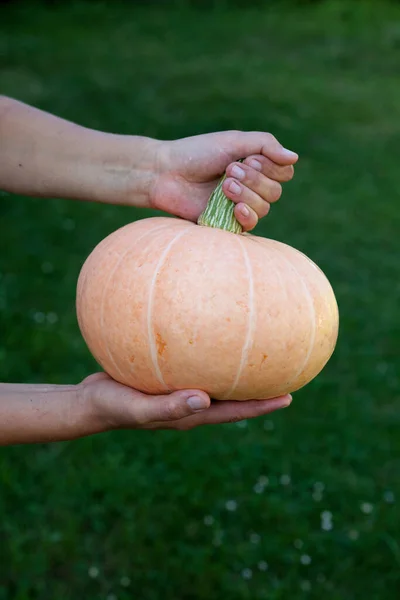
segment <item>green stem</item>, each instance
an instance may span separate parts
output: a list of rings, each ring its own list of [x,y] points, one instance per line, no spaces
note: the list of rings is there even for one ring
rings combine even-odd
[[[204,226],[222,229],[239,235],[243,231],[242,227],[235,217],[234,212],[235,204],[229,199],[227,197],[222,190],[222,185],[226,177],[226,173],[224,175],[211,195],[207,205],[205,209],[197,221],[199,225]],[[243,160],[238,161],[243,163]]]

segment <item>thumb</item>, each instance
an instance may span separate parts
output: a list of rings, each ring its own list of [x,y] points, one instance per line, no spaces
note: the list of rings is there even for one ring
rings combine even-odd
[[[209,396],[204,392],[197,390],[185,390],[171,393],[172,394],[161,396],[144,396],[141,406],[137,406],[137,411],[141,413],[137,415],[137,419],[143,424],[162,421],[175,421],[202,411],[208,409],[211,403]]]
[[[268,158],[278,165],[286,166],[295,164],[298,159],[298,154],[283,147],[277,139],[271,133],[252,131],[250,132],[238,132],[232,141],[232,148],[235,152],[234,160],[237,160],[239,153],[242,159],[254,154],[260,154]]]

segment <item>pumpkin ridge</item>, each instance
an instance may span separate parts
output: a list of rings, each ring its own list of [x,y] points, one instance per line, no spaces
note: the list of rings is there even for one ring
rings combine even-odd
[[[246,248],[239,236],[237,238],[238,243],[240,244],[248,277],[249,288],[248,301],[249,305],[248,318],[247,331],[242,349],[240,362],[234,382],[231,388],[224,397],[224,399],[228,399],[236,390],[243,372],[246,361],[249,355],[249,351],[253,344],[256,318],[255,311],[256,313],[256,308],[254,300],[254,277],[247,249]]]
[[[154,235],[155,232],[161,229],[165,229],[168,225],[162,225],[155,230],[146,231],[144,234],[139,237],[134,239],[133,243],[129,245],[127,249],[121,254],[109,275],[103,290],[100,307],[100,331],[102,332],[105,349],[112,363],[124,381],[125,377],[121,370],[117,364],[109,347],[108,338],[103,335],[106,330],[104,322],[105,300],[109,287],[121,264],[126,255],[130,253],[137,243],[150,235]]]
[[[283,253],[278,251],[278,253],[281,255],[285,262],[289,264],[297,275],[302,286],[306,293],[307,303],[310,309],[310,314],[312,326],[311,329],[311,333],[309,341],[309,348],[304,361],[303,364],[298,371],[292,378],[288,383],[288,387],[290,387],[292,383],[296,382],[299,378],[304,372],[307,366],[315,346],[316,330],[316,317],[315,306],[313,300],[312,295],[306,283],[296,267],[286,258]]]
[[[157,279],[162,266],[166,259],[169,252],[175,243],[192,228],[192,223],[188,227],[183,230],[178,232],[168,244],[161,255],[155,269],[154,274],[150,283],[149,292],[147,318],[148,341],[150,356],[154,372],[160,384],[164,387],[165,391],[170,391],[165,381],[158,361],[157,342],[152,325],[152,315],[154,299],[154,295]]]

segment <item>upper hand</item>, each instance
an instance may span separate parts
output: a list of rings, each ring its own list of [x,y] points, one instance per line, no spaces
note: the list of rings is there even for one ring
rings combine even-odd
[[[227,177],[223,185],[223,190],[227,197],[236,204],[235,215],[245,231],[253,229],[260,218],[267,215],[271,204],[279,199],[282,192],[281,183],[292,179],[294,171],[293,166],[298,158],[297,154],[285,149],[270,133],[254,132],[228,131],[195,136],[174,141],[160,142],[155,177],[150,193],[150,206],[189,220],[196,220],[204,210],[210,195],[226,170]],[[235,162],[244,157],[244,163]]]
[[[196,390],[187,390],[175,392],[165,396],[149,396],[118,383],[104,373],[98,373],[88,377],[79,385],[81,394],[85,401],[93,405],[95,413],[105,425],[103,429],[168,429],[187,430],[202,425],[211,424],[230,423],[263,415],[288,406],[291,402],[291,395],[268,400],[228,401],[212,402],[206,393]]]

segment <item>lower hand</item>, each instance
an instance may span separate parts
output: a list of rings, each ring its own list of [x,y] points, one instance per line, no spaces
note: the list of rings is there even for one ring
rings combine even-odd
[[[86,378],[79,386],[84,401],[94,405],[94,411],[105,424],[105,429],[165,429],[188,430],[201,425],[213,424],[230,423],[265,415],[279,409],[289,406],[291,402],[291,395],[268,400],[228,401],[212,402],[206,393],[196,390],[188,390],[175,392],[167,396],[149,396],[118,383],[104,373],[97,373]]]
[[[149,202],[152,207],[189,220],[197,220],[204,209],[221,176],[226,171],[227,176],[222,188],[227,197],[236,204],[235,215],[245,231],[251,230],[256,226],[258,219],[267,215],[271,204],[280,198],[282,191],[281,183],[292,179],[294,171],[293,166],[298,158],[297,154],[285,149],[271,134],[259,132],[227,131],[196,136],[168,142],[161,142],[158,149],[154,181],[149,192]],[[236,162],[241,158],[245,158],[243,163]]]

